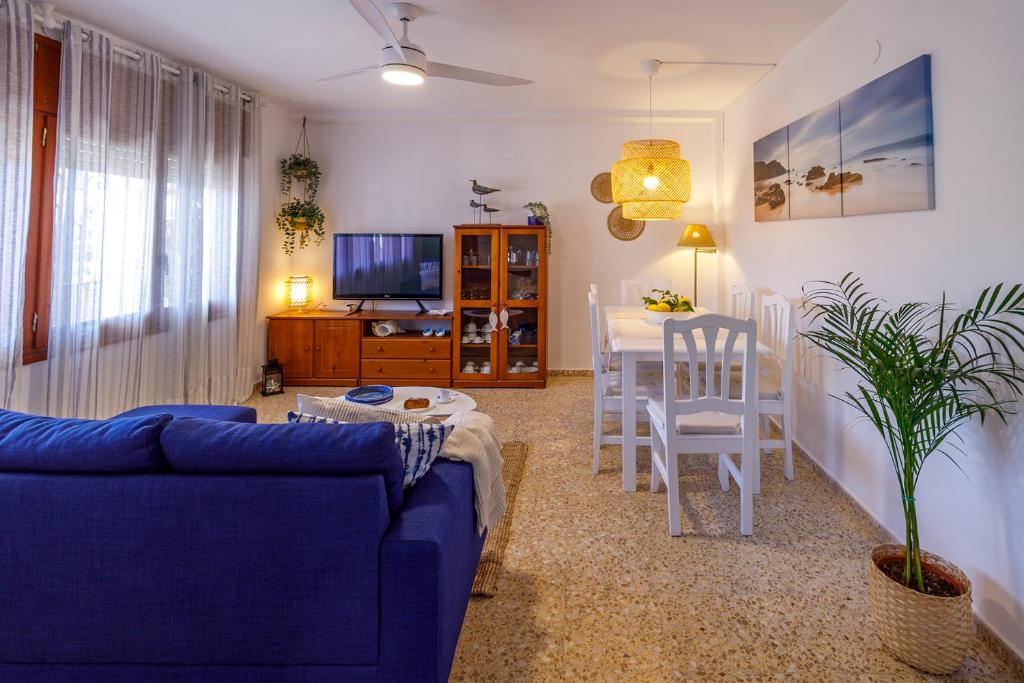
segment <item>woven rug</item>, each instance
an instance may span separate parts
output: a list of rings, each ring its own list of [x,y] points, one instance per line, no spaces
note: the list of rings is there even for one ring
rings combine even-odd
[[[503,459],[502,476],[506,489],[506,510],[496,528],[488,530],[476,576],[472,589],[472,597],[491,597],[497,593],[497,584],[503,569],[503,561],[510,534],[510,530],[519,488],[525,469],[528,447],[525,442],[513,441],[504,444],[501,453]]]

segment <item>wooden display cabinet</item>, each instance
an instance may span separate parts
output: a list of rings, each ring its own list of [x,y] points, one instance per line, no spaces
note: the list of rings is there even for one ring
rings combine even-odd
[[[544,226],[488,225],[455,225],[455,264],[452,375],[455,387],[542,387],[546,385],[547,261]]]

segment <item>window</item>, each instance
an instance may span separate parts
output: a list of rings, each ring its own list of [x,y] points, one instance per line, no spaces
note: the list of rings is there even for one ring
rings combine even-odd
[[[52,239],[54,170],[56,154],[57,110],[59,95],[61,49],[60,42],[40,35],[35,36],[32,175],[28,241],[26,251],[26,276],[24,318],[23,363],[28,364],[46,359],[48,338]]]

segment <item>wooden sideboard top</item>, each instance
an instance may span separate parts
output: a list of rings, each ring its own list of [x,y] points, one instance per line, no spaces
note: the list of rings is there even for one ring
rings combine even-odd
[[[370,320],[435,320],[446,321],[454,319],[451,313],[441,315],[433,315],[412,310],[374,310],[351,313],[345,310],[331,310],[319,309],[308,311],[286,311],[268,316],[267,319],[311,319],[363,321]]]

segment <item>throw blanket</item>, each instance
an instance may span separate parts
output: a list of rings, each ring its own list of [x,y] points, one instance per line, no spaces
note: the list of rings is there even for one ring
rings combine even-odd
[[[455,414],[443,421],[455,427],[446,440],[439,457],[468,462],[473,466],[477,534],[482,534],[486,528],[494,528],[506,510],[505,489],[502,472],[501,444],[493,418],[483,413],[472,411]]]

